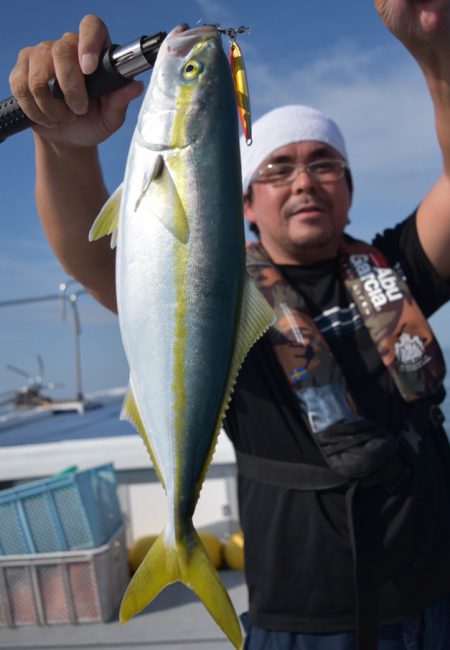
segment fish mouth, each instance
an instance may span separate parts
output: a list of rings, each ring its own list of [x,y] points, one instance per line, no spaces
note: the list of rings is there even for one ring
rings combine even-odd
[[[211,25],[203,25],[190,29],[188,25],[183,23],[171,30],[166,38],[166,45],[168,53],[178,57],[183,57],[187,56],[193,47],[200,41],[205,41],[219,38],[219,34],[217,28]]]

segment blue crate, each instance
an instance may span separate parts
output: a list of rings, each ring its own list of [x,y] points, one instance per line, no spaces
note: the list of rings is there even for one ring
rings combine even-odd
[[[0,555],[9,555],[68,551],[95,548],[105,543],[123,522],[117,496],[115,475],[113,465],[108,464],[81,471],[58,475],[51,478],[30,483],[0,492]]]

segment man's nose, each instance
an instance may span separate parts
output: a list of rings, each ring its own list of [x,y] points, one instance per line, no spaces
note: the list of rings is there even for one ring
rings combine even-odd
[[[298,166],[295,171],[294,177],[291,183],[291,188],[293,193],[296,193],[304,191],[309,190],[314,187],[314,183],[308,170],[304,167]]]

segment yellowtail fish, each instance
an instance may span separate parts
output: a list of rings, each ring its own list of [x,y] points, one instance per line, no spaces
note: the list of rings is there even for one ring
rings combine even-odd
[[[239,369],[251,345],[260,337],[273,320],[272,311],[246,273],[237,110],[230,68],[216,27],[204,26],[189,30],[182,25],[171,32],[161,46],[130,147],[123,186],[112,195],[92,227],[91,240],[113,232],[113,245],[117,243],[116,273],[118,312],[123,343],[130,369],[130,387],[123,406],[123,417],[132,421],[140,433],[167,494],[168,518],[165,528],[134,575],[122,601],[119,619],[124,622],[147,605],[169,582],[181,581],[195,592],[236,649],[242,645],[240,625],[230,599],[193,526],[192,517]]]

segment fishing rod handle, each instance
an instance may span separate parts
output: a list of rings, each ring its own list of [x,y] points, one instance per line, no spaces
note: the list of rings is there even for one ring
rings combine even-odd
[[[118,45],[113,45],[102,51],[98,66],[93,73],[85,76],[85,85],[89,99],[94,99],[113,91],[125,85],[132,79],[123,75],[115,68],[113,54]],[[47,82],[52,96],[58,99],[64,99],[63,93],[56,78],[52,78]]]
[[[112,45],[101,52],[98,68],[91,74],[85,76],[86,87],[89,98],[93,99],[117,89],[129,83],[136,74],[153,67],[159,47],[166,34],[165,32],[159,32],[151,36],[144,36],[124,46]],[[14,95],[0,102],[0,144],[8,137],[24,130],[33,125],[33,121],[24,114]],[[63,94],[56,78],[51,78],[48,83],[51,94],[56,98],[63,99]]]
[[[115,69],[112,55],[114,51],[118,46],[114,45],[103,51],[101,55],[99,64],[94,73],[85,76],[85,84],[89,98],[94,99],[102,95],[117,89],[129,83],[131,79],[124,76]],[[8,137],[16,134],[28,128],[33,125],[33,121],[27,117],[20,107],[15,97],[12,96],[0,103],[0,142],[2,142]],[[56,78],[52,78],[47,82],[51,93],[56,99],[64,99],[63,93]]]
[[[27,117],[20,107],[15,97],[12,96],[0,102],[0,143],[10,136],[20,132],[31,126],[33,123],[31,119]]]

